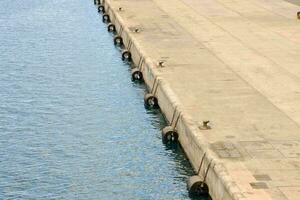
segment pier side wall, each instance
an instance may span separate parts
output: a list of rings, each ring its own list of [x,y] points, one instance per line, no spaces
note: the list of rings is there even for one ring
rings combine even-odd
[[[170,122],[175,112],[176,117],[180,112],[180,117],[178,121],[177,128],[179,135],[179,139],[180,143],[195,171],[198,171],[199,166],[203,155],[206,152],[202,169],[199,175],[203,177],[209,163],[212,162],[206,181],[209,187],[211,197],[215,200],[246,200],[240,192],[239,188],[231,181],[225,169],[222,165],[207,148],[208,144],[203,137],[197,135],[197,130],[198,128],[190,117],[184,111],[184,109],[170,87],[167,81],[162,78],[158,69],[157,62],[152,59],[151,55],[147,55],[141,46],[142,46],[137,38],[139,33],[134,33],[130,28],[131,26],[124,20],[120,14],[123,11],[119,11],[112,0],[105,0],[104,4],[106,12],[110,17],[111,21],[116,27],[117,32],[123,39],[125,48],[131,52],[134,65],[140,68],[143,74],[145,83],[149,91],[153,90],[154,87],[157,87],[155,95],[158,99],[160,108],[167,120]],[[137,66],[140,62],[142,66]],[[145,62],[141,62],[142,58]]]

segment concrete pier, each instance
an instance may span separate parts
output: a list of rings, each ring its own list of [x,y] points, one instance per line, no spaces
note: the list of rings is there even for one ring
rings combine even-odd
[[[103,5],[118,33],[122,36],[126,48],[131,52],[133,61],[141,69],[148,89],[154,91],[162,111],[170,123],[174,116],[180,116],[177,127],[180,142],[195,170],[199,167],[202,157],[206,153],[200,175],[203,176],[210,161],[212,164],[206,180],[210,190],[210,194],[214,200],[300,200],[300,21],[297,17],[300,6],[284,0],[220,0],[104,0]],[[203,127],[203,121],[210,120],[210,128]]]

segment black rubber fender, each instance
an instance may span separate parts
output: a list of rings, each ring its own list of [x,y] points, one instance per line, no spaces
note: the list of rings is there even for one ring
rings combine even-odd
[[[102,19],[104,23],[109,23],[110,21],[110,16],[107,14],[103,14]]]
[[[104,13],[105,11],[105,7],[101,5],[98,7],[98,12],[101,13],[101,12]]]
[[[116,28],[114,24],[110,23],[109,23],[107,27],[108,32],[115,32],[116,30]]]
[[[119,45],[119,46],[123,45],[123,38],[119,35],[118,35],[114,37],[114,43],[115,45]]]
[[[141,71],[137,68],[133,68],[135,69],[132,69],[131,75],[132,81],[139,81],[139,82],[143,81],[143,75]]]
[[[191,196],[208,196],[209,194],[209,189],[207,184],[202,182],[201,178],[199,176],[195,175],[188,178],[187,183],[187,187],[188,191]]]
[[[176,132],[172,126],[168,126],[162,129],[162,139],[163,143],[177,143],[178,141],[179,136],[177,132],[177,130]]]
[[[152,94],[151,93],[147,93],[146,95],[145,93],[144,99],[144,103],[146,108],[153,108],[155,109],[159,107],[158,103],[158,99]]]
[[[122,60],[125,61],[131,61],[132,57],[131,52],[127,50],[123,50],[125,51],[122,51]]]

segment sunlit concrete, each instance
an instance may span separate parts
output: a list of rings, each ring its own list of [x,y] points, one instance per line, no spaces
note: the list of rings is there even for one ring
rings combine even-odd
[[[196,171],[205,152],[204,166],[200,173],[202,177],[210,161],[214,166],[209,170],[207,182],[210,188],[210,195],[216,200],[238,199],[243,200],[300,200],[300,21],[295,15],[300,9],[299,5],[280,0],[138,0],[105,0],[106,9],[124,40],[126,48],[132,52],[134,63],[140,67],[144,75],[149,90],[158,85],[155,95],[158,97],[160,106],[167,119],[171,121],[174,115],[181,117],[177,126],[180,142]],[[204,120],[210,120],[211,129],[206,130],[201,126]],[[165,62],[162,66],[157,65],[159,61]]]

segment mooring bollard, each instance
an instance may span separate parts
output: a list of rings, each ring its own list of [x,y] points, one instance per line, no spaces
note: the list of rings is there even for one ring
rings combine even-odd
[[[207,184],[206,185],[206,180],[209,170],[211,166],[212,160],[210,162],[205,173],[203,180],[199,176],[206,154],[205,152],[204,154],[201,161],[200,166],[198,170],[197,175],[195,175],[191,177],[187,180],[187,187],[188,191],[191,196],[208,196],[209,194],[209,188]]]
[[[300,19],[300,10],[297,14],[297,18]]]

